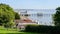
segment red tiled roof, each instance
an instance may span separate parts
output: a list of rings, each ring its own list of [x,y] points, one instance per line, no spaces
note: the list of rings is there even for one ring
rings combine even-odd
[[[37,22],[33,21],[26,17],[22,17],[21,15],[21,19],[18,19],[14,20],[16,24],[17,23],[35,23]]]
[[[16,23],[36,23],[32,21],[33,20],[28,19],[25,19],[21,20],[15,20]]]

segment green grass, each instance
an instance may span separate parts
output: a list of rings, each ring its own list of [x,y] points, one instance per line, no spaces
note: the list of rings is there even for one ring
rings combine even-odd
[[[0,26],[0,34],[41,34],[43,33],[38,33],[26,32],[20,32],[16,29],[7,28],[9,29],[7,29],[2,26]]]
[[[18,33],[18,30],[16,29],[9,28],[5,28],[2,26],[0,26],[0,33]]]

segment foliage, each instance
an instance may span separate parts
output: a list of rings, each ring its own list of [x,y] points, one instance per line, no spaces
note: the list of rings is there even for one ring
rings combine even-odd
[[[0,24],[5,24],[13,22],[14,18],[15,20],[15,15],[13,9],[8,5],[4,4],[0,4]]]
[[[56,26],[60,26],[60,7],[58,7],[57,9],[56,7],[56,12],[53,17],[54,23]]]
[[[15,19],[20,19],[20,15],[19,14],[15,12]]]
[[[60,26],[50,26],[40,25],[36,26],[28,25],[27,27],[26,25],[25,31],[28,32],[32,32],[43,33],[55,34],[60,33]]]
[[[16,24],[13,22],[11,22],[3,25],[5,26],[3,27],[8,28],[14,28],[12,27]]]

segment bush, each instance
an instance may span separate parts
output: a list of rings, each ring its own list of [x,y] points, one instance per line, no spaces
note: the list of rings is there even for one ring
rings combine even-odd
[[[33,25],[27,25],[25,29],[26,32],[35,32],[35,29],[36,31],[38,26],[34,25]]]
[[[56,34],[60,33],[60,26],[55,26],[49,30],[52,30],[50,32],[54,34]]]
[[[52,33],[50,34],[54,33],[52,34],[56,33],[55,34],[60,32],[60,26],[49,26],[37,25],[39,26],[33,25],[27,25],[25,29],[26,32],[32,32],[43,33]]]
[[[3,25],[5,26],[3,27],[8,28],[13,28],[15,24],[14,22],[11,22]]]

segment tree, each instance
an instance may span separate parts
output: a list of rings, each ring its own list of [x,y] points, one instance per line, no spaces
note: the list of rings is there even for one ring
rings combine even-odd
[[[4,4],[0,4],[0,24],[8,24],[13,23],[13,21],[15,18],[15,14],[12,8],[8,5]]]
[[[20,19],[20,15],[19,14],[15,12],[15,19]]]
[[[60,7],[58,7],[57,9],[56,7],[56,12],[53,17],[54,23],[56,26],[60,26]]]

